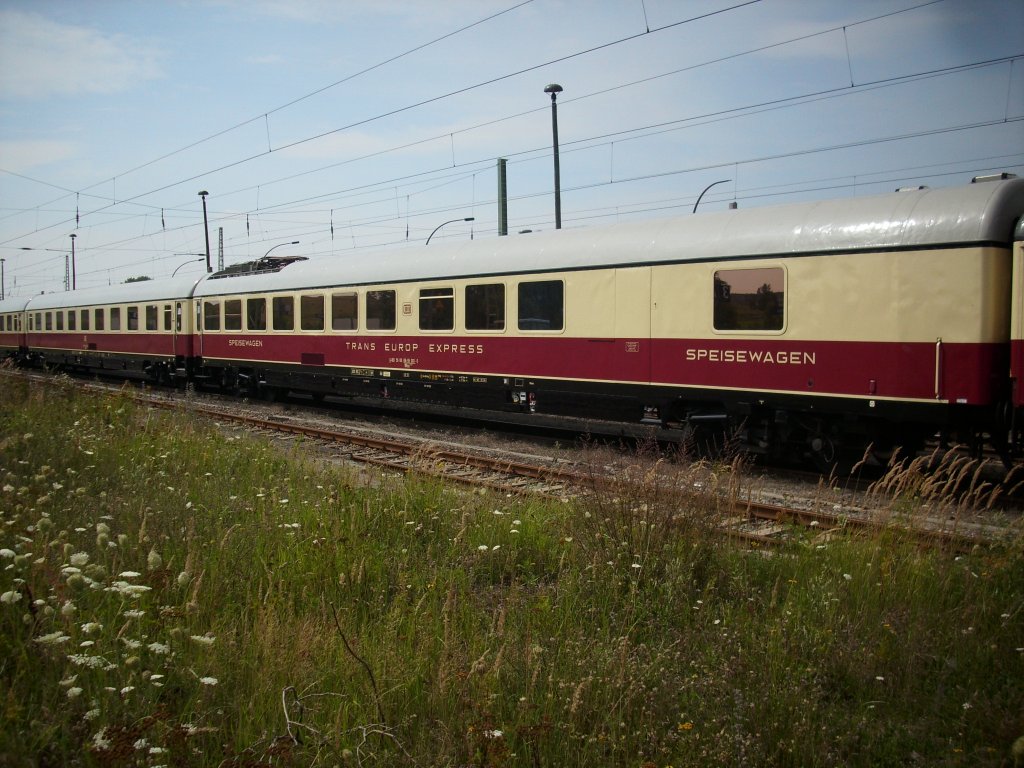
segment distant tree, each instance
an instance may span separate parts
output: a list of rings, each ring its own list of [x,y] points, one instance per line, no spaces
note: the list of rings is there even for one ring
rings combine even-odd
[[[152,280],[152,278],[148,276],[143,275],[141,276],[127,278],[124,282],[127,283],[132,283]]]

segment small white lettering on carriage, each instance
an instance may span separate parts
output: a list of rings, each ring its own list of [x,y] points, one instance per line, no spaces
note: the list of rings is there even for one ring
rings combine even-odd
[[[712,362],[748,364],[799,365],[816,365],[816,353],[800,350],[782,350],[773,352],[765,350],[752,350],[689,348],[686,352],[686,360],[693,362],[707,361]]]
[[[429,352],[434,353],[475,354],[484,354],[484,344],[432,344],[429,345]]]
[[[227,344],[231,347],[263,347],[263,341],[259,339],[229,339]]]

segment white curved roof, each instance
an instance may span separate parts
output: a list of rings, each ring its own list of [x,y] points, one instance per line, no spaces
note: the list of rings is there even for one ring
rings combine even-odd
[[[55,308],[63,308],[101,304],[155,302],[178,298],[189,299],[198,280],[203,279],[193,276],[186,277],[150,280],[70,291],[36,295],[28,299],[26,309],[33,311]]]
[[[612,225],[373,252],[295,262],[276,273],[205,279],[196,288],[196,296],[436,279],[621,265],[880,249],[895,249],[926,245],[1012,241],[1015,223],[1024,213],[1024,183],[1023,179],[980,183],[965,186],[690,215],[660,220],[646,220]]]
[[[1024,213],[1024,178],[946,188],[698,214],[601,226],[354,254],[291,263],[279,272],[220,278],[187,277],[148,281],[7,300],[0,305],[0,311],[34,310],[108,303],[139,303],[198,296],[359,285],[627,265],[870,250],[977,243],[1010,243]]]
[[[9,297],[0,302],[0,313],[21,312],[30,299],[27,297]]]

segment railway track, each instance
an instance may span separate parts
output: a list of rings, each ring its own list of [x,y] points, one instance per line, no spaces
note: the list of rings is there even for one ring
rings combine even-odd
[[[506,455],[488,456],[477,450],[457,450],[428,440],[405,437],[381,437],[354,429],[330,429],[278,414],[256,416],[240,412],[237,405],[220,406],[199,402],[194,396],[127,390],[134,401],[151,407],[180,410],[223,424],[232,423],[266,436],[289,439],[299,437],[339,458],[405,473],[416,473],[510,494],[536,494],[560,500],[621,488],[623,480],[612,473],[596,476],[591,466],[562,461],[541,463],[512,459]],[[812,541],[824,541],[833,536],[875,532],[888,527],[923,544],[961,552],[1003,540],[1012,533],[1000,525],[962,524],[951,530],[940,520],[899,521],[868,506],[846,506],[826,512],[813,503],[782,505],[756,500],[748,494],[746,498],[721,497],[716,505],[719,515],[718,529],[729,538],[751,546],[776,547],[810,536]],[[94,382],[76,382],[82,389],[99,393],[124,392],[126,388]],[[53,377],[20,371],[3,371],[4,376],[18,376],[51,385],[56,381]]]

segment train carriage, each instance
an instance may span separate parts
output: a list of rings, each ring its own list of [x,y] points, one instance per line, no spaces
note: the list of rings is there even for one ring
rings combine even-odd
[[[0,301],[0,360],[20,358],[26,352],[26,345],[25,332],[23,327],[24,317],[24,311],[28,298],[13,297]]]
[[[37,365],[97,372],[127,372],[167,383],[188,378],[193,357],[193,331],[191,319],[191,295],[197,280],[193,277],[151,281],[147,280],[114,286],[40,295],[32,298],[25,306],[25,328],[30,361]]]
[[[479,407],[633,421],[656,421],[696,435],[736,434],[749,448],[775,454],[809,454],[824,464],[833,463],[845,448],[858,457],[865,444],[911,447],[940,430],[962,439],[1009,430],[1011,285],[1021,285],[1012,257],[1015,228],[1024,212],[1024,182],[1011,179],[954,188],[717,213],[371,254],[355,259],[275,264],[271,270],[213,276],[196,286],[196,348],[205,374],[225,385],[270,392],[292,389],[322,394],[368,394]]]

